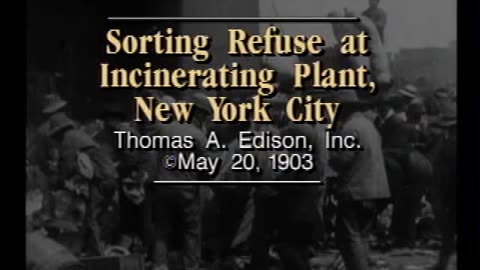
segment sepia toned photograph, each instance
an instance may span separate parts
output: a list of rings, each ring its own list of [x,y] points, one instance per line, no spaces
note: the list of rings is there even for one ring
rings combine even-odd
[[[269,0],[85,1],[27,1],[26,40],[26,218],[26,270],[457,270],[457,30],[457,0]]]

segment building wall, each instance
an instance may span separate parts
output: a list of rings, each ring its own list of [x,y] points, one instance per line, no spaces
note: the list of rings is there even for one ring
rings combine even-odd
[[[394,73],[395,77],[411,83],[414,83],[422,81],[425,89],[424,90],[429,92],[438,87],[451,87],[456,85],[457,77],[456,71],[457,69],[457,53],[456,46],[453,45],[448,48],[433,48],[411,49],[402,49],[396,56],[393,65]]]

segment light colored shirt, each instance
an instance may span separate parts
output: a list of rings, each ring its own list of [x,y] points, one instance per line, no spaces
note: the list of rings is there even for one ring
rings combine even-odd
[[[372,122],[361,113],[357,112],[352,114],[342,127],[340,131],[340,136],[354,136],[363,149],[347,150],[343,149],[337,150],[330,150],[330,163],[334,169],[338,172],[340,181],[339,190],[340,194],[346,195],[346,197],[354,200],[377,199],[386,198],[390,197],[390,193],[381,145],[381,138],[379,133]]]

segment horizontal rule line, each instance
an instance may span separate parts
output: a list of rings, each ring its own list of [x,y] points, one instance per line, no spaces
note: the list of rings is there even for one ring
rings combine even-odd
[[[260,185],[267,184],[317,184],[323,184],[324,182],[320,180],[314,181],[299,181],[301,180],[293,181],[252,181],[248,180],[242,181],[217,181],[213,180],[195,181],[187,181],[189,180],[183,181],[175,181],[161,180],[157,180],[159,181],[154,181],[155,184],[184,184],[188,185],[197,184],[204,184],[208,185],[215,184],[227,185],[232,184],[238,185],[239,184],[256,184]]]
[[[169,21],[192,22],[293,22],[291,23],[300,22],[359,22],[361,18],[355,17],[109,17],[106,19],[113,21]]]

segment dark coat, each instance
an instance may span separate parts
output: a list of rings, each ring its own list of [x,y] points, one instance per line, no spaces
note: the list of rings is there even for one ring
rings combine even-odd
[[[439,148],[433,158],[433,164],[435,169],[434,173],[433,186],[434,192],[438,193],[439,198],[446,204],[454,205],[456,201],[457,172],[457,152],[456,135],[452,134],[448,137],[441,138],[437,143]]]
[[[321,193],[318,185],[309,185],[302,184],[298,185],[279,185],[274,188],[278,191],[277,200],[281,218],[279,229],[283,234],[282,238],[286,238],[295,237],[302,241],[309,242],[321,239],[324,235],[324,226],[319,212],[318,205]],[[290,172],[279,176],[276,180],[311,180],[311,175],[300,172]]]
[[[387,118],[379,130],[382,137],[382,144],[384,148],[398,148],[402,149],[406,147],[409,143],[413,134],[411,127],[397,114],[395,114],[388,118]]]

